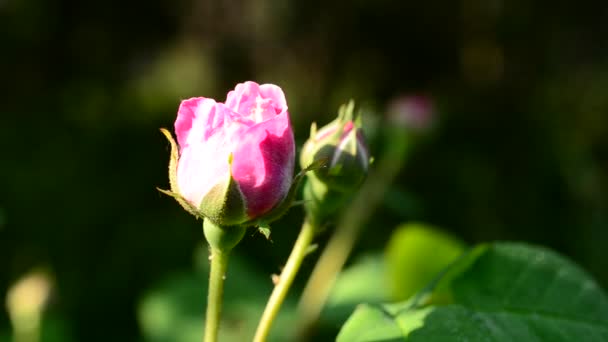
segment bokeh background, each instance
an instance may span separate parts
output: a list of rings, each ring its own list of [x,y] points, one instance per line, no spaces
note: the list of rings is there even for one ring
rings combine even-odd
[[[351,1],[148,1],[0,0],[0,275],[0,339],[10,340],[11,326],[4,300],[8,289],[27,273],[40,268],[51,278],[52,288],[43,320],[43,341],[132,341],[155,340],[146,323],[145,300],[158,291],[175,291],[202,313],[206,282],[202,275],[200,289],[187,277],[205,262],[201,224],[183,211],[173,200],[157,192],[155,187],[167,187],[168,144],[157,129],[172,126],[180,99],[203,95],[221,100],[234,85],[245,80],[277,84],[285,90],[298,145],[306,141],[311,121],[330,122],[340,105],[353,97],[368,118],[370,145],[375,155],[383,155],[382,122],[390,102],[403,95],[422,94],[434,100],[433,124],[417,138],[398,177],[368,223],[351,260],[365,252],[383,250],[394,228],[406,221],[428,222],[469,244],[495,240],[518,240],[550,246],[585,267],[605,289],[608,285],[608,40],[608,5],[599,1],[562,2],[506,1]],[[237,248],[232,286],[243,297],[239,307],[256,319],[271,288],[270,277],[284,262],[298,232],[303,210],[296,208],[273,228],[272,243],[252,231]],[[310,256],[294,286],[294,295],[300,291],[317,255]],[[322,336],[335,336],[338,324],[318,333]],[[161,304],[151,320],[170,313]],[[183,279],[189,279],[189,286],[173,285]],[[318,238],[322,247],[328,233]],[[238,321],[227,325],[237,330]]]

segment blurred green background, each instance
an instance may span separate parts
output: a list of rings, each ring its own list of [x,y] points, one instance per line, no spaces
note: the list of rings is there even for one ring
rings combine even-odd
[[[382,155],[381,126],[372,125],[383,117],[389,102],[404,94],[425,94],[435,100],[434,127],[417,140],[398,179],[366,227],[352,259],[363,252],[383,250],[394,228],[406,221],[426,222],[441,228],[469,244],[492,240],[521,240],[553,247],[585,267],[605,289],[608,285],[608,93],[608,5],[599,1],[553,2],[550,7],[534,1],[354,1],[349,3],[322,1],[184,1],[152,0],[145,2],[106,1],[0,0],[0,244],[0,339],[10,337],[11,325],[3,298],[13,283],[32,269],[42,268],[52,275],[53,285],[45,317],[47,341],[138,341],[153,336],[142,323],[144,297],[200,267],[202,226],[171,200],[154,189],[167,186],[168,145],[157,128],[172,127],[180,100],[197,95],[223,100],[235,84],[246,80],[277,84],[285,90],[298,145],[306,140],[313,119],[324,125],[335,116],[339,105],[354,97],[370,122],[370,143],[373,154]],[[279,271],[298,232],[303,210],[296,208],[273,228],[271,243],[252,231],[237,248],[234,267],[246,259],[247,278],[227,277],[239,296],[256,320],[271,289],[270,274]],[[200,290],[166,286],[189,301],[204,306],[206,281],[203,275]],[[299,293],[318,253],[308,258],[292,292]],[[340,322],[320,333],[335,336]],[[322,246],[328,234],[319,237]]]

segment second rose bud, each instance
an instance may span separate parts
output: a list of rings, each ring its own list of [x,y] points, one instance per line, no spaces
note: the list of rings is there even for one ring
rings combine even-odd
[[[354,115],[354,104],[352,101],[340,108],[338,118],[327,125],[318,130],[314,123],[311,129],[311,135],[303,147],[300,159],[302,169],[314,164],[320,165],[314,171],[307,174],[307,182],[304,189],[304,199],[308,215],[318,221],[323,221],[333,214],[359,187],[367,175],[370,162],[370,156],[361,127],[360,118]]]

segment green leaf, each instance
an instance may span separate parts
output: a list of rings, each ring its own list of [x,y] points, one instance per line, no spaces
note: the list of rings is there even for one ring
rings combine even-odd
[[[350,266],[342,271],[339,275],[331,291],[326,304],[321,315],[322,324],[329,326],[338,326],[347,319],[350,314],[360,302],[373,303],[381,303],[390,299],[386,281],[387,277],[383,253],[375,253],[361,256]]]
[[[410,300],[402,303],[375,306],[365,305],[358,308],[344,325],[338,337],[339,341],[446,341],[608,341],[608,298],[593,279],[575,264],[563,257],[545,248],[516,243],[497,243],[477,247],[453,264],[428,288]],[[400,331],[399,337],[385,335],[389,331],[394,333],[396,324]]]
[[[386,260],[388,272],[388,285],[392,300],[405,300],[420,290],[436,277],[438,273],[457,259],[465,251],[465,245],[460,241],[446,233],[436,228],[420,223],[410,223],[402,225],[395,230],[389,241],[386,252]]]
[[[403,334],[400,328],[391,315],[380,308],[367,305],[361,305],[350,318],[344,326],[338,337],[337,341],[347,341],[351,342],[368,341],[388,342],[395,341],[403,341]]]
[[[455,260],[464,252],[464,244],[441,230],[422,223],[410,223],[399,226],[392,235],[384,253],[380,252],[363,256],[354,261],[352,265],[341,272],[331,292],[321,317],[322,323],[328,326],[335,326],[345,321],[359,303],[363,302],[377,304],[388,301],[401,300],[408,298],[436,278],[441,271]]]

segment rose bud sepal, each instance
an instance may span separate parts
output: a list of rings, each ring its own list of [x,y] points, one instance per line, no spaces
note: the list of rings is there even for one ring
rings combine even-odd
[[[168,130],[162,127],[160,130],[169,142],[171,147],[169,166],[168,169],[169,173],[170,191],[158,188],[156,189],[159,191],[174,198],[185,210],[197,218],[204,218],[201,214],[198,209],[180,195],[179,189],[177,184],[177,168],[179,157],[177,144]]]
[[[348,193],[340,192],[329,188],[326,184],[321,181],[312,173],[307,178],[303,187],[303,201],[307,216],[318,229],[322,229],[324,225],[330,222],[340,207],[343,207],[350,197]]]
[[[226,226],[239,225],[247,221],[246,202],[238,184],[234,179],[231,172],[228,173],[228,178],[225,182],[221,182],[217,184],[203,197],[199,209],[203,216],[220,226]],[[230,171],[232,164],[232,153],[228,161]]]
[[[181,196],[178,186],[177,179],[178,151],[177,145],[170,133],[165,129],[160,130],[164,134],[171,145],[171,155],[169,165],[169,178],[171,191],[160,189],[158,190],[176,199],[179,204],[190,213],[198,218],[212,220],[217,226],[230,226],[240,224],[247,221],[246,204],[242,193],[238,184],[232,176],[232,172],[229,172],[226,181],[220,182],[210,189],[201,202],[198,209]],[[230,154],[228,162],[230,171],[232,164],[232,154]]]

